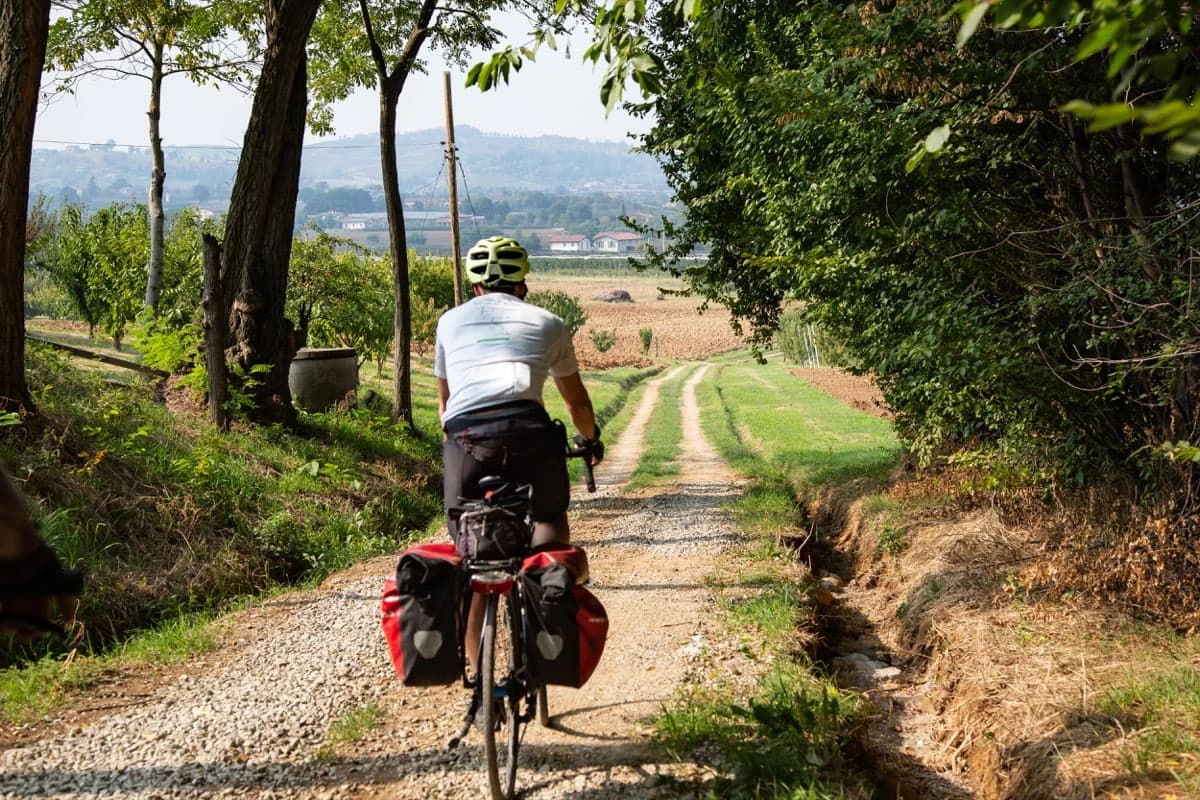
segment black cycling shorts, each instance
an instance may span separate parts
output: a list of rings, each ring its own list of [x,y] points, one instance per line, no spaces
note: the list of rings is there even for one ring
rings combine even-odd
[[[483,477],[498,476],[533,486],[533,516],[536,521],[553,521],[568,509],[569,501],[569,480],[566,467],[566,436],[564,427],[552,421],[541,405],[530,401],[521,401],[457,416],[446,422],[443,449],[444,477],[444,501],[451,537],[456,540],[457,508],[463,499],[479,499],[482,495],[477,482]]]

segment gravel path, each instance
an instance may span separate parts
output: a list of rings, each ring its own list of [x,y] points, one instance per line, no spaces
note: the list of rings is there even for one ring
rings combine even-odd
[[[63,736],[0,752],[0,797],[124,798],[303,797],[478,798],[482,790],[478,736],[451,753],[441,746],[457,727],[468,697],[462,688],[406,689],[393,678],[378,626],[379,587],[394,557],[363,564],[319,590],[285,596],[248,615],[236,631],[236,642],[205,663],[187,668],[134,708],[96,720]],[[606,653],[595,676],[583,690],[551,689],[554,729],[531,727],[523,749],[519,782],[525,798],[679,797],[679,787],[666,779],[704,777],[701,767],[675,761],[649,747],[649,718],[686,683],[710,679],[715,670],[736,674],[755,671],[715,621],[706,584],[735,535],[720,509],[740,491],[732,475],[700,431],[694,388],[708,367],[681,366],[647,386],[640,405],[600,473],[602,488],[593,496],[577,493],[572,520],[575,540],[589,550],[594,590],[608,609],[611,627]],[[626,497],[620,489],[637,462],[645,425],[657,405],[657,386],[692,368],[683,396],[684,447],[679,478],[672,485]],[[382,720],[367,739],[333,754],[326,744],[329,723],[350,710],[370,705],[383,709]]]

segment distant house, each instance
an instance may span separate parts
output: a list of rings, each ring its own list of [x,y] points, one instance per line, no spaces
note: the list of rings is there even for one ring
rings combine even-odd
[[[387,225],[387,217],[385,212],[370,212],[370,213],[345,214],[341,220],[341,229],[346,230],[376,230],[385,229]]]
[[[587,235],[567,234],[563,234],[549,237],[545,240],[550,251],[564,253],[577,253],[590,252],[592,248],[592,241]]]
[[[636,251],[644,242],[643,235],[632,232],[601,232],[592,237],[592,249],[598,252],[609,253],[626,253]]]

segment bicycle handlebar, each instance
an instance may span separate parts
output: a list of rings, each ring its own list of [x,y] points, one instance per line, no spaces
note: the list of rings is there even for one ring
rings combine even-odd
[[[593,467],[590,460],[592,453],[592,449],[586,445],[574,448],[568,448],[567,453],[568,458],[578,457],[582,459],[587,490],[590,493],[594,493],[596,489]]]

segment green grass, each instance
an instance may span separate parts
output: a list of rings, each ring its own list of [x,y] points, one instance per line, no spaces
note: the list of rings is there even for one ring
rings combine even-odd
[[[120,647],[104,654],[89,656],[73,651],[65,656],[46,656],[25,665],[0,670],[0,712],[8,723],[17,724],[34,721],[56,706],[72,693],[89,689],[110,673],[147,666],[160,666],[179,663],[193,656],[213,649],[219,641],[212,614],[193,613],[162,621],[153,629],[135,633],[124,641]]]
[[[768,643],[777,645],[787,642],[800,627],[806,616],[806,609],[800,587],[794,582],[783,578],[776,570],[741,579],[742,585],[751,588],[747,596],[726,600],[724,604],[733,629],[745,631],[752,629]]]
[[[730,510],[746,536],[733,562],[751,564],[714,578],[728,628],[744,634],[745,649],[771,661],[770,668],[749,699],[737,699],[723,686],[685,696],[664,708],[656,719],[656,740],[670,751],[712,764],[721,776],[701,787],[712,798],[824,799],[865,796],[869,786],[843,754],[866,712],[856,695],[843,694],[831,681],[814,673],[803,656],[796,653],[796,635],[811,623],[807,592],[794,564],[794,553],[777,533],[806,525],[802,505],[825,485],[880,481],[891,469],[900,450],[887,423],[845,407],[794,379],[778,364],[759,365],[741,354],[719,357],[697,391],[705,434],[748,483],[743,496]]]
[[[655,721],[655,739],[676,755],[701,751],[718,753],[714,764],[721,776],[704,787],[711,798],[777,800],[805,798],[831,800],[860,792],[864,788],[843,755],[844,744],[861,717],[860,700],[816,679],[795,664],[778,664],[763,678],[755,694],[745,702],[733,701],[719,688],[692,695],[686,701],[662,712]]]
[[[803,502],[815,496],[822,487],[850,482],[879,483],[892,471],[901,449],[888,421],[854,410],[795,378],[777,361],[759,364],[751,360],[730,358],[721,360],[697,388],[705,433],[735,469],[749,478],[749,486],[733,510],[741,526],[755,533],[804,526]]]
[[[1110,689],[1098,701],[1098,711],[1113,719],[1119,729],[1131,735],[1132,743],[1126,755],[1125,764],[1130,774],[1139,778],[1173,779],[1191,792],[1200,791],[1200,765],[1196,764],[1200,751],[1200,672],[1191,664],[1175,666],[1146,674],[1133,682]]]
[[[330,723],[325,743],[318,750],[313,760],[318,763],[328,763],[336,760],[338,749],[361,742],[369,737],[383,717],[383,711],[376,703],[348,710]]]
[[[657,404],[645,428],[641,455],[627,485],[630,490],[661,483],[679,473],[678,457],[681,451],[682,437],[682,423],[680,404],[683,386],[691,371],[685,371],[671,381],[659,384]]]
[[[621,368],[599,372],[584,373],[583,379],[592,401],[597,421],[601,427],[602,439],[607,446],[611,446],[628,422],[641,390],[647,380],[661,372],[661,367],[644,368]],[[561,398],[552,386],[547,386],[544,395],[545,405],[551,417],[562,420],[567,427],[569,439],[574,437],[574,430]],[[582,465],[578,459],[573,459],[568,462],[572,483],[581,479]]]

